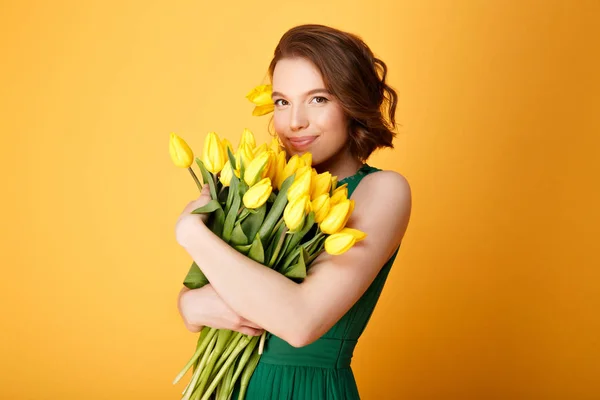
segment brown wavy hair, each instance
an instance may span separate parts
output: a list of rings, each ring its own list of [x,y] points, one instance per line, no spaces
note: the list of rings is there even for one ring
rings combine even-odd
[[[348,119],[349,151],[363,163],[378,148],[393,147],[394,130],[396,126],[395,115],[398,97],[396,91],[386,83],[387,67],[383,61],[375,57],[373,53],[359,36],[330,27],[317,24],[306,24],[291,28],[281,38],[276,48],[268,70],[269,77],[272,83],[274,68],[280,59],[300,57],[307,59],[313,63],[321,73],[326,88],[336,97]]]

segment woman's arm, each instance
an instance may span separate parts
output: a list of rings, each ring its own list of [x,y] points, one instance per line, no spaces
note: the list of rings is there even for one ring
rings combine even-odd
[[[333,257],[324,252],[314,261],[305,280],[299,284],[237,252],[214,234],[201,221],[193,225],[192,232],[186,233],[194,240],[186,240],[183,246],[200,267],[218,294],[235,312],[285,340],[293,346],[300,347],[311,343],[320,337],[344,315],[368,288],[381,268],[400,244],[409,220],[411,208],[411,196],[409,184],[402,175],[389,171],[375,172],[364,178],[351,197],[355,202],[355,209],[347,225],[367,233],[367,237],[344,254]]]
[[[181,290],[178,297],[178,309],[181,316],[187,329],[192,332],[199,332],[203,326],[207,326],[220,329],[227,329],[254,336],[260,335],[263,331],[260,327],[237,314],[224,302],[214,290],[210,284],[197,289],[190,289],[184,286]]]

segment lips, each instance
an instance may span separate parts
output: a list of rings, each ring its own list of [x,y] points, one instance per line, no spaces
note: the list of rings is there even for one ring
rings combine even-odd
[[[310,146],[317,138],[317,136],[303,136],[305,137],[300,137],[288,138],[288,140],[293,147],[298,150],[302,150]]]

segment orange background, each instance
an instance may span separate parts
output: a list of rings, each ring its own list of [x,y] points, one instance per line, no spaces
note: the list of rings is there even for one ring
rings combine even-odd
[[[413,189],[413,215],[404,243],[373,317],[356,350],[353,366],[363,399],[600,399],[600,261],[595,248],[600,236],[599,191],[600,107],[600,4],[596,1],[312,1],[300,2],[240,2],[227,7],[221,2],[64,1],[52,2],[5,1],[0,3],[1,43],[0,106],[2,193],[1,267],[2,330],[0,399],[178,399],[186,383],[170,384],[191,353],[197,336],[186,331],[176,311],[176,297],[191,259],[174,240],[174,223],[181,210],[198,192],[188,173],[172,166],[168,152],[168,133],[177,132],[199,153],[204,135],[211,129],[235,142],[244,127],[252,129],[262,142],[267,139],[267,117],[250,117],[252,106],[243,96],[263,80],[277,40],[288,29],[300,23],[324,23],[359,34],[389,66],[389,80],[399,93],[398,121],[401,125],[395,150],[378,152],[369,163],[405,174]]]

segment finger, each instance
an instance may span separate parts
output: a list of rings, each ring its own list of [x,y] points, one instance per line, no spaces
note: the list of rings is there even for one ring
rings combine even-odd
[[[258,329],[263,329],[260,326],[248,320],[245,320],[245,318],[242,322],[243,325],[251,328]]]
[[[245,326],[243,326],[239,328],[238,331],[245,334],[253,336],[258,336],[262,334],[263,332],[263,330],[259,329],[257,329]]]

